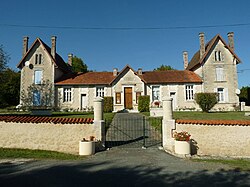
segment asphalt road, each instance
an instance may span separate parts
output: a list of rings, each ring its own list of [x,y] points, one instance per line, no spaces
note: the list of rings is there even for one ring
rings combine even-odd
[[[38,161],[32,160],[0,160],[0,187],[11,186],[23,186],[27,187],[32,186],[36,187],[41,186],[49,187],[54,186],[120,186],[195,186],[217,186],[250,186],[250,172],[241,172],[224,165],[201,162],[194,162],[190,160],[177,158],[170,155],[163,151],[155,148],[143,149],[128,149],[114,148],[108,151],[99,152],[94,155],[81,160],[73,161],[56,161],[42,160]]]

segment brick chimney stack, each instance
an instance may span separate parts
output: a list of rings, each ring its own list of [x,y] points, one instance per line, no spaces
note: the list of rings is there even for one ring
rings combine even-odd
[[[187,51],[183,51],[183,59],[184,65],[184,69],[185,71],[188,66],[188,52]]]
[[[54,59],[55,59],[56,55],[56,36],[52,36],[51,39],[51,54]]]
[[[73,54],[69,53],[68,56],[68,63],[71,67],[72,66],[72,62]]]
[[[25,57],[23,56],[27,53],[28,49],[28,43],[29,37],[25,36],[23,38],[23,45],[22,56]]]
[[[234,50],[234,32],[230,32],[227,34],[228,38],[229,46],[232,50],[233,52]]]
[[[205,53],[205,36],[203,32],[199,33],[200,47],[200,60],[202,58]]]

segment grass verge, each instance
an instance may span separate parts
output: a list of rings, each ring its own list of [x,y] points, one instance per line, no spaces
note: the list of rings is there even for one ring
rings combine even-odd
[[[250,159],[193,159],[193,161],[198,162],[202,162],[217,163],[229,165],[231,167],[239,169],[245,171],[250,171]]]
[[[64,153],[57,152],[55,151],[37,150],[24,149],[8,148],[0,148],[0,159],[13,158],[25,158],[36,159],[40,159],[59,160],[76,160],[83,159],[83,157],[81,156]]]

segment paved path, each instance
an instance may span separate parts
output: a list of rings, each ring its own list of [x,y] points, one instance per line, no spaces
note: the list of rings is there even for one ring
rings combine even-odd
[[[47,187],[54,186],[120,186],[180,186],[228,186],[250,186],[250,173],[233,170],[228,167],[223,165],[195,162],[188,160],[176,158],[160,150],[154,148],[144,149],[122,149],[114,148],[110,150],[98,153],[85,159],[76,161],[47,161],[45,160],[39,161],[3,162],[0,165],[0,186],[27,186],[45,186]]]
[[[143,146],[147,147],[156,146],[160,146],[162,141],[161,134],[156,130],[148,123],[150,123],[147,117],[143,116],[142,114],[134,113],[117,113],[114,117],[112,122],[110,125],[108,130],[106,134],[106,146],[109,147],[117,147],[115,146],[124,147],[129,147],[140,148]],[[162,121],[160,120],[158,119],[158,121]],[[156,121],[157,119],[153,120]]]

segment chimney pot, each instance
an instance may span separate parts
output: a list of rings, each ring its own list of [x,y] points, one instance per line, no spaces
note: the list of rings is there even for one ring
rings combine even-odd
[[[229,47],[234,51],[234,32],[230,32],[227,34],[228,36]]]
[[[68,63],[71,67],[72,66],[72,62],[73,54],[69,53],[68,56]]]
[[[23,39],[23,49],[22,56],[25,57],[23,56],[27,53],[28,49],[28,43],[29,37],[28,36],[24,36]]]
[[[142,75],[142,68],[138,68],[138,75]]]
[[[56,39],[57,37],[56,36],[52,36],[51,39],[51,54],[54,59],[55,59],[56,55]]]
[[[187,51],[183,51],[183,57],[184,67],[184,71],[188,66],[188,52]]]
[[[200,47],[200,60],[202,58],[205,53],[205,36],[203,32],[199,33]]]
[[[113,70],[113,76],[117,76],[118,74],[118,70],[119,69],[115,68]]]

